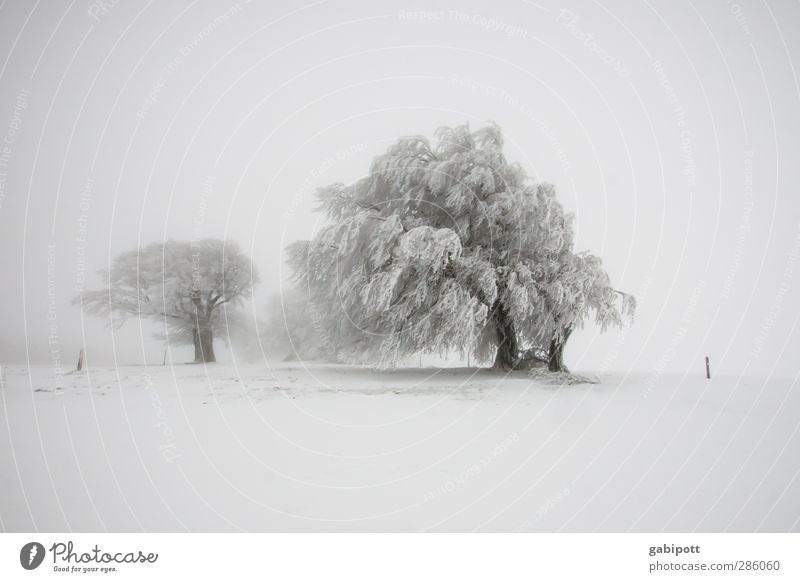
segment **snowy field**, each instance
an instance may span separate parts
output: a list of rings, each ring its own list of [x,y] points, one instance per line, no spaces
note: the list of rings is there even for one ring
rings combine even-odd
[[[0,424],[0,515],[2,530],[150,531],[800,531],[800,389],[790,380],[705,379],[674,376],[603,376],[601,384],[560,387],[537,385],[523,376],[503,376],[472,369],[409,369],[386,373],[341,366],[281,365],[273,369],[224,365],[104,368],[63,376],[63,390],[55,390],[51,368],[3,367]]]

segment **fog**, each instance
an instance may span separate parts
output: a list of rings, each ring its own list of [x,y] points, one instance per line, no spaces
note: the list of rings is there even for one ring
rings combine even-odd
[[[571,368],[704,374],[703,356],[710,356],[714,374],[797,376],[800,251],[800,114],[800,88],[794,66],[800,42],[789,26],[800,18],[798,3],[732,3],[526,2],[485,3],[320,1],[311,3],[113,2],[29,2],[10,0],[0,8],[0,268],[4,276],[0,306],[0,362],[73,365],[82,346],[93,365],[161,362],[164,344],[152,338],[156,325],[132,321],[115,331],[69,304],[79,291],[101,286],[98,274],[117,253],[154,241],[211,237],[235,239],[255,261],[263,281],[244,309],[259,315],[268,297],[288,285],[285,244],[312,235],[322,217],[313,211],[313,188],[363,176],[372,159],[402,134],[432,134],[437,127],[468,122],[475,129],[491,120],[503,127],[509,157],[518,161],[537,179],[557,184],[563,204],[577,216],[577,247],[600,255],[616,287],[636,295],[640,306],[633,327],[601,334],[591,323],[574,335],[566,355]],[[190,360],[189,348],[175,349],[174,360]]]

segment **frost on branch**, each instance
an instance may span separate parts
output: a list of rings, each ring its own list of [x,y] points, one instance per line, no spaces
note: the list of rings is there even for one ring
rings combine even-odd
[[[329,220],[311,240],[294,243],[289,249],[289,260],[297,278],[315,305],[324,307],[326,327],[340,356],[388,365],[416,351],[470,350],[482,361],[493,359],[496,368],[509,369],[546,365],[553,371],[564,370],[563,349],[572,332],[592,316],[602,329],[623,325],[635,312],[635,300],[613,288],[598,257],[574,251],[573,217],[559,203],[554,185],[530,181],[520,166],[505,159],[501,129],[492,124],[473,133],[467,125],[437,130],[435,144],[420,135],[402,138],[374,160],[367,176],[349,185],[337,184],[318,190],[318,207]]]
[[[249,295],[259,278],[250,261],[233,242],[214,239],[201,239],[196,241],[170,241],[152,244],[123,253],[114,259],[109,270],[104,272],[105,285],[103,289],[85,292],[73,300],[89,313],[107,318],[110,325],[120,326],[133,317],[147,318],[163,324],[163,337],[179,343],[192,343],[195,347],[195,362],[214,362],[213,336],[229,331],[229,326],[240,321],[235,312],[231,310]]]

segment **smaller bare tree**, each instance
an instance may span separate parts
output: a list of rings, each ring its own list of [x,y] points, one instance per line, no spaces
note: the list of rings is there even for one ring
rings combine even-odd
[[[162,322],[178,341],[184,340],[190,336],[194,347],[194,362],[216,362],[213,345],[214,331],[220,327],[220,307],[238,304],[249,296],[259,279],[249,257],[243,254],[234,242],[215,239],[202,239],[197,241],[170,241],[152,244],[123,253],[114,259],[108,271],[101,271],[105,279],[105,289],[84,292],[73,300],[73,304],[79,304],[87,313],[109,318],[109,324],[118,328],[132,317],[146,318]]]

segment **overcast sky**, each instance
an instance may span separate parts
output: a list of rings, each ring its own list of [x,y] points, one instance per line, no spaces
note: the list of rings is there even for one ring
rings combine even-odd
[[[361,177],[374,156],[402,134],[432,134],[438,125],[498,123],[505,132],[509,157],[520,161],[535,178],[557,184],[563,204],[577,215],[577,247],[601,255],[614,284],[639,298],[638,320],[630,330],[602,335],[591,324],[573,337],[566,362],[576,369],[703,373],[703,356],[709,355],[716,373],[797,376],[800,302],[800,89],[794,63],[800,51],[798,2],[587,2],[387,2],[319,1],[313,3],[49,1],[6,0],[0,6],[0,267],[4,279],[0,309],[0,362],[49,362],[51,347],[71,364],[84,344],[96,365],[159,360],[163,347],[133,321],[114,334],[68,305],[82,284],[96,288],[101,270],[116,253],[163,238],[188,239],[196,235],[235,238],[254,259],[264,280],[253,300],[256,310],[286,279],[283,250],[288,241],[309,237],[320,217],[311,211],[313,187]]]

